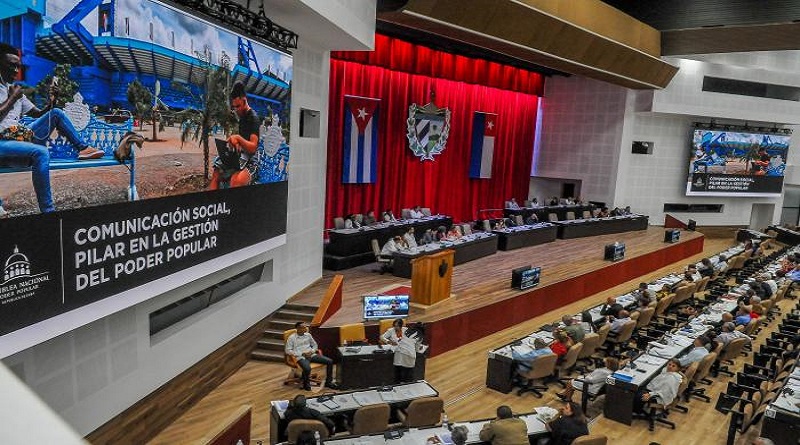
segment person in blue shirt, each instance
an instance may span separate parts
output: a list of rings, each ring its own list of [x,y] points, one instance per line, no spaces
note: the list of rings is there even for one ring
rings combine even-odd
[[[545,341],[537,337],[534,342],[534,349],[522,348],[522,352],[512,346],[512,358],[517,364],[517,372],[520,373],[531,371],[533,361],[541,355],[552,354],[552,352]]]
[[[744,308],[740,308],[734,321],[736,325],[746,325],[750,322],[751,318],[750,313]]]

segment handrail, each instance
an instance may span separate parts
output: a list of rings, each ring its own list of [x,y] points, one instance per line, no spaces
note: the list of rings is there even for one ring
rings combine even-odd
[[[326,321],[341,308],[342,304],[343,275],[338,274],[335,275],[326,292],[311,322],[311,326],[319,326]]]

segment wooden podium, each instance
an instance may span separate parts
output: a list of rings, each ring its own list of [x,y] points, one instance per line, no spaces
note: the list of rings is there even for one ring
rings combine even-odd
[[[451,284],[454,260],[454,250],[450,249],[432,254],[419,257],[412,260],[412,272],[411,301],[413,303],[427,306],[435,304],[445,299],[450,297]]]

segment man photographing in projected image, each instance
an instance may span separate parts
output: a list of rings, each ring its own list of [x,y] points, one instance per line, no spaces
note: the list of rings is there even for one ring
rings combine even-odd
[[[249,185],[255,170],[255,154],[258,147],[260,120],[256,112],[249,105],[245,91],[244,84],[236,81],[233,85],[231,92],[231,107],[239,120],[238,134],[231,135],[227,140],[227,146],[242,163],[235,162],[232,166],[224,159],[222,153],[214,162],[214,168],[209,187],[210,191],[218,189],[221,181],[227,182],[230,187]]]
[[[76,130],[62,109],[53,108],[53,99],[57,91],[55,82],[51,83],[49,104],[43,110],[36,107],[22,92],[22,87],[12,83],[20,73],[21,62],[18,49],[0,42],[0,165],[14,167],[32,167],[32,179],[40,211],[44,213],[55,211],[51,193],[49,169],[49,152],[45,144],[51,132],[54,128],[78,150],[78,159],[95,159],[103,156],[103,151],[90,147],[81,140]],[[27,127],[18,123],[25,114],[38,119]],[[0,200],[0,218],[6,214]]]

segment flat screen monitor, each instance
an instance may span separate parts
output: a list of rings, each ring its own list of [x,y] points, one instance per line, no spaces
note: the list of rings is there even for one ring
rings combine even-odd
[[[375,320],[389,318],[400,318],[409,316],[409,307],[410,297],[407,293],[400,295],[367,295],[363,297],[363,316],[364,320]]]
[[[530,288],[538,285],[540,281],[541,267],[525,266],[512,270],[512,288],[516,288],[522,290]]]
[[[611,261],[616,261],[620,260],[624,258],[625,250],[625,243],[619,243],[609,244],[605,246],[604,259]]]
[[[790,135],[774,132],[754,132],[714,129],[695,129],[693,133],[686,192],[686,196],[735,196],[746,197],[769,196],[781,196],[784,174],[790,142]]]
[[[670,243],[674,243],[678,241],[679,241],[680,235],[680,230],[676,229],[668,229],[666,230],[665,231],[664,238],[664,242]]]

